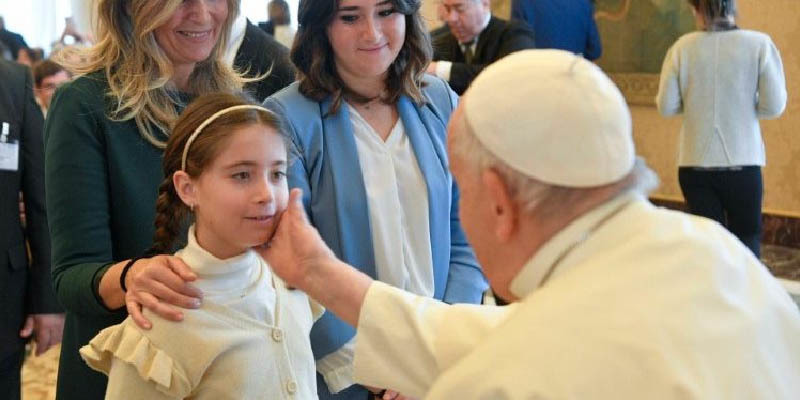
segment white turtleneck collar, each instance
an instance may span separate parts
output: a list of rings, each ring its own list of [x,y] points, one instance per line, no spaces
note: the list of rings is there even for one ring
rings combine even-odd
[[[259,256],[254,250],[250,249],[237,256],[222,260],[213,255],[198,244],[195,233],[195,228],[193,224],[189,229],[187,246],[174,254],[180,258],[197,274],[199,279],[193,283],[197,288],[203,291],[204,295],[217,297],[242,296],[248,292],[253,284],[257,282],[265,271],[266,264],[261,261]]]

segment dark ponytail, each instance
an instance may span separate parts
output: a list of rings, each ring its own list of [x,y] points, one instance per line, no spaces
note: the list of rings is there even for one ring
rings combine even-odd
[[[736,0],[687,0],[690,4],[703,18],[706,24],[706,30],[715,31],[735,29],[736,25],[731,21],[731,17],[736,17]]]
[[[170,253],[174,250],[173,246],[181,233],[181,229],[189,216],[189,209],[181,200],[176,191],[172,181],[172,174],[165,177],[158,189],[158,196],[156,201],[155,230],[152,248],[147,252],[150,254],[159,254]]]

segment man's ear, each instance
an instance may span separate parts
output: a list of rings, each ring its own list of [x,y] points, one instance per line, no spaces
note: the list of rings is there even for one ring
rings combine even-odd
[[[494,220],[493,228],[498,239],[502,242],[507,242],[512,238],[518,227],[519,210],[506,183],[497,171],[493,169],[488,169],[482,172],[482,183],[485,187],[488,196],[487,200],[492,208],[491,212]]]
[[[192,208],[197,204],[197,199],[195,187],[195,183],[189,175],[184,171],[176,171],[171,178],[176,191],[181,200],[189,207]]]

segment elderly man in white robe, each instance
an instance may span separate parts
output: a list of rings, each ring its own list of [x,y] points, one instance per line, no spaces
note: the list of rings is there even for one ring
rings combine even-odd
[[[278,274],[359,329],[355,353],[355,379],[366,385],[391,388],[405,395],[430,399],[800,399],[800,313],[786,292],[747,248],[718,224],[710,220],[652,206],[644,194],[654,186],[654,175],[635,155],[629,110],[619,90],[597,67],[579,57],[555,50],[530,50],[513,54],[490,66],[474,81],[451,120],[448,144],[451,167],[461,189],[460,219],[496,294],[514,303],[507,307],[448,305],[404,292],[372,279],[334,258],[305,219],[297,190],[274,238],[262,252]]]

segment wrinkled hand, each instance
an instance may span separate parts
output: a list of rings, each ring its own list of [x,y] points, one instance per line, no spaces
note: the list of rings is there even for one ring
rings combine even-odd
[[[390,389],[383,390],[375,387],[364,385],[367,390],[372,393],[375,399],[388,400],[415,400],[412,398],[401,395],[399,392],[394,391]]]
[[[33,314],[27,316],[24,326],[20,332],[20,337],[24,338],[28,338],[33,334],[36,345],[36,356],[43,354],[51,347],[61,342],[65,317],[63,313],[57,314]]]
[[[389,389],[387,389],[384,393],[382,400],[414,400],[413,398],[407,397],[399,393]]]
[[[277,229],[272,239],[266,244],[257,248],[262,257],[267,261],[274,272],[286,282],[289,286],[304,289],[303,280],[315,266],[327,259],[335,259],[334,254],[326,245],[315,228],[311,226],[306,216],[301,199],[303,192],[299,189],[293,189],[290,194],[290,200],[287,208],[281,215]]]
[[[174,256],[161,255],[150,258],[137,260],[131,267],[126,278],[127,291],[125,295],[125,302],[128,313],[139,327],[149,330],[151,323],[142,315],[142,307],[147,308],[159,316],[168,320],[179,321],[183,320],[183,314],[177,307],[189,309],[197,308],[201,305],[202,292],[188,282],[197,280],[197,275],[180,259]]]

